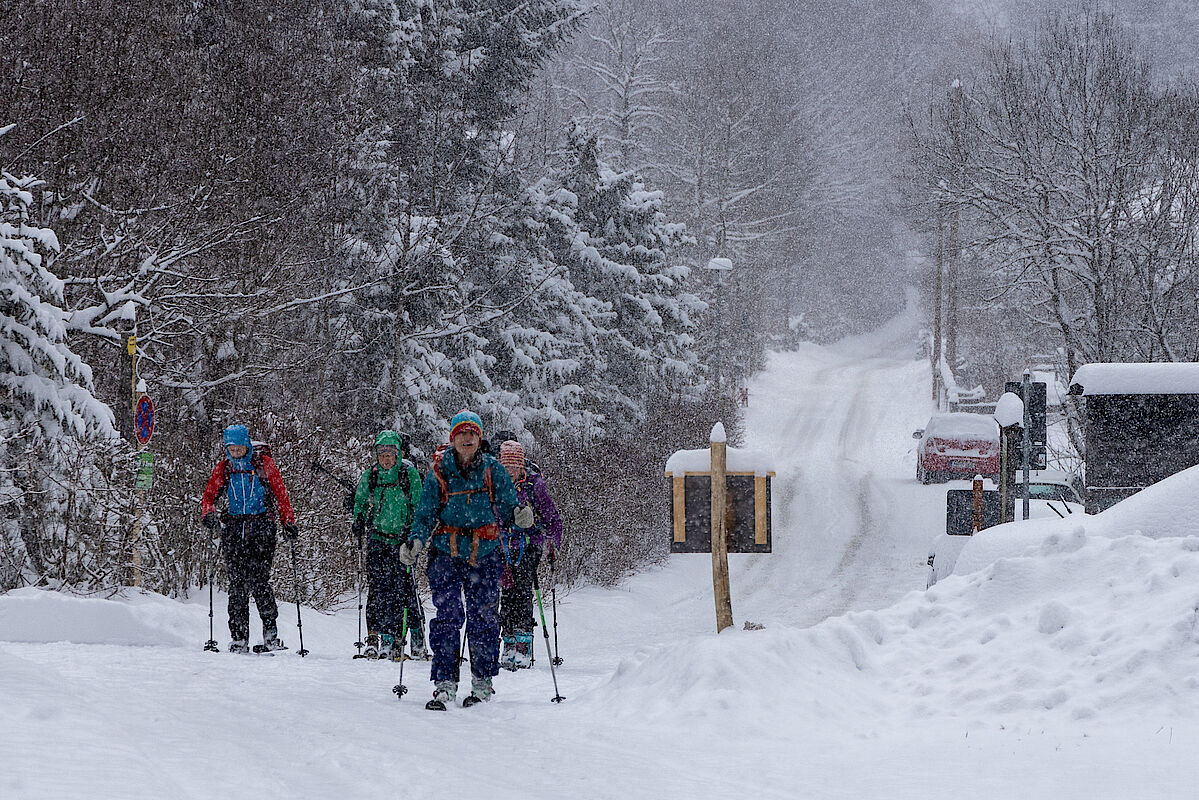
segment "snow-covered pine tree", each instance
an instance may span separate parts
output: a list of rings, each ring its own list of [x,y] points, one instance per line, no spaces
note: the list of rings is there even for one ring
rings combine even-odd
[[[351,334],[375,357],[354,359],[354,368],[371,390],[379,422],[394,425],[422,439],[440,436],[446,415],[493,395],[497,382],[489,338],[497,322],[515,307],[500,297],[519,255],[495,247],[514,210],[522,204],[523,183],[511,164],[511,134],[505,127],[516,114],[520,97],[536,69],[569,36],[582,12],[577,0],[416,2],[409,0],[365,0],[356,14],[364,83],[376,98],[378,148],[370,150],[379,180],[373,197],[387,204],[386,229],[374,240],[353,231],[356,268],[379,282],[377,287],[358,296],[365,302]]]
[[[47,254],[57,252],[60,246],[53,230],[30,224],[29,211],[38,180],[0,172],[0,509],[0,590],[10,588],[31,575],[41,575],[44,559],[42,545],[48,533],[40,523],[47,506],[65,497],[60,472],[68,467],[77,441],[115,435],[112,411],[92,394],[92,369],[67,345],[67,314],[63,309],[63,283],[46,267]],[[12,129],[0,127],[0,136]]]
[[[565,191],[552,194],[558,207],[551,217],[551,239],[556,261],[564,267],[575,289],[592,303],[598,330],[592,347],[593,371],[586,386],[593,412],[608,421],[594,433],[615,435],[644,421],[647,399],[661,392],[681,392],[697,384],[700,377],[693,339],[696,317],[705,307],[690,290],[690,270],[677,262],[678,248],[688,240],[684,226],[668,221],[662,209],[662,193],[650,190],[635,175],[613,171],[601,158],[595,136],[576,123],[570,131],[567,164],[559,180]]]

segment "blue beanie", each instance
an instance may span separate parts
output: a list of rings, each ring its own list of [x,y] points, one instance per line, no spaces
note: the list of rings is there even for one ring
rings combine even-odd
[[[223,442],[226,447],[233,445],[240,445],[248,448],[252,447],[251,439],[246,425],[240,424],[228,426],[224,431],[223,436]]]
[[[481,418],[476,414],[465,409],[463,409],[454,416],[450,422],[450,429],[449,440],[452,441],[455,435],[465,430],[474,429],[482,438],[482,425]]]

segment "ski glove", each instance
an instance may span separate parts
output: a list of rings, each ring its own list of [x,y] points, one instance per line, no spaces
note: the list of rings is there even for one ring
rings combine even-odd
[[[557,558],[556,549],[551,542],[548,546],[547,555],[547,559],[551,566],[555,566]]]
[[[352,528],[352,532],[355,538],[358,548],[361,549],[365,533],[365,520],[360,517],[355,519]]]
[[[298,536],[298,526],[294,523],[286,523],[282,525],[282,535],[288,540],[294,542]]]
[[[402,564],[411,567],[415,564],[423,548],[423,542],[418,539],[413,539],[398,548],[398,557]]]
[[[514,514],[514,522],[517,527],[524,529],[533,527],[535,520],[533,509],[530,505],[526,504],[516,508]]]
[[[220,522],[219,515],[216,511],[211,511],[202,518],[202,525],[203,525],[213,531],[218,531],[220,527]]]

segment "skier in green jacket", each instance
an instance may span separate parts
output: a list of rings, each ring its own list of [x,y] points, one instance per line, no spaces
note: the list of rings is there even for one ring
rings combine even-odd
[[[354,528],[360,548],[365,534],[368,589],[366,612],[368,632],[365,657],[398,658],[401,652],[405,608],[413,658],[428,658],[424,634],[424,615],[410,567],[403,565],[398,557],[398,549],[408,541],[414,512],[421,496],[422,482],[420,474],[410,462],[399,459],[403,441],[396,431],[386,430],[379,433],[375,441],[376,463],[364,472],[358,484],[354,501]]]

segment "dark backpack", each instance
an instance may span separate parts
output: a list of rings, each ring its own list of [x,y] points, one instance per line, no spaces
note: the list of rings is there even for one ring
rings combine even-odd
[[[378,478],[379,467],[377,462],[370,467],[368,482],[368,503],[369,513],[367,522],[373,521],[375,490],[379,487]],[[406,500],[411,504],[409,488],[404,484],[408,476],[408,469],[415,466],[406,459],[401,459],[398,465],[399,467],[396,484],[383,484],[385,488],[391,486],[398,486]],[[353,504],[353,494],[351,494],[350,504],[352,510]]]

